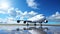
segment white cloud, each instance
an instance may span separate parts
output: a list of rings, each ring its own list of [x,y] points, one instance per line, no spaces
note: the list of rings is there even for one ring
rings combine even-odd
[[[41,15],[42,16],[43,14],[40,14],[38,15],[38,13],[34,11],[30,11],[28,12],[28,11],[23,12],[22,11],[15,8],[10,8],[10,9],[8,9],[8,11],[5,12],[5,14],[8,14],[9,15],[9,17],[5,18],[5,21],[3,22],[11,24],[11,23],[16,23],[16,21],[14,21],[15,19],[19,18],[20,20],[27,20],[27,19],[31,19],[31,18],[34,19],[35,18],[35,20],[40,18]],[[36,16],[36,18],[35,17]],[[1,12],[2,13],[2,12]],[[32,17],[33,17],[33,18]]]
[[[4,11],[0,11],[0,14],[5,14],[5,12]]]
[[[0,24],[2,24],[6,23],[6,18],[2,19],[4,18],[0,18]]]
[[[9,14],[7,12],[9,11],[1,10],[0,8],[0,14]]]
[[[16,17],[16,13],[17,14],[15,10],[15,8],[9,8],[11,9],[7,9],[9,10],[7,11],[9,15],[9,16],[14,17]]]
[[[23,15],[27,15],[28,13],[26,10],[23,14]]]
[[[36,15],[37,13],[33,11],[29,12],[30,15]]]
[[[11,8],[6,11],[2,11],[4,12],[0,11],[0,14],[8,14],[9,16],[4,20],[8,22],[9,20],[9,23],[13,23],[13,21],[11,20],[18,18],[21,20],[25,20],[34,16],[38,14],[37,12],[33,11],[28,11],[30,12],[27,11],[23,12],[17,8]]]
[[[0,14],[7,14],[11,17],[15,17],[14,18],[18,17],[22,18],[27,17],[28,18],[33,16],[37,14],[39,14],[33,11],[28,11],[30,12],[26,11],[24,12],[18,9],[19,8],[13,8],[13,7],[9,9],[6,11],[2,10],[1,9]]]
[[[27,3],[29,7],[36,9],[37,9],[37,2],[36,4],[35,0],[26,0]]]
[[[2,18],[0,18],[0,24],[2,22]]]
[[[39,13],[37,13],[33,11],[28,12],[28,11],[23,12],[19,10],[16,11],[17,15],[16,17],[20,17],[20,20],[24,20],[24,18],[29,18],[38,14]]]
[[[58,12],[56,12],[56,13],[48,17],[47,19],[51,21],[55,21],[60,22],[60,13]]]
[[[6,10],[4,10],[0,9],[0,14],[10,14],[10,16],[12,11],[13,13],[14,9],[15,8],[10,8]]]
[[[43,14],[38,14],[37,12],[33,11],[26,11],[24,12],[18,9],[19,8],[13,8],[13,7],[9,9],[8,10],[3,12],[1,11],[0,13],[4,14],[8,14],[9,16],[6,18],[4,19],[6,20],[1,22],[12,24],[10,23],[17,23],[17,22],[13,20],[19,20],[17,19],[22,20],[39,20],[40,18],[44,17]],[[42,17],[40,17],[41,15]]]
[[[15,18],[9,17],[7,18],[6,19],[6,23],[9,24],[17,24],[17,22]]]
[[[0,18],[0,24],[17,24],[17,23],[16,19],[11,17],[8,17],[4,19],[2,18]]]

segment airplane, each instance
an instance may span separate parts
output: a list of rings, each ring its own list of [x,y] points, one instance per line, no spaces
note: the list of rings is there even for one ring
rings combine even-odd
[[[26,24],[26,22],[28,26],[29,24],[28,23],[35,23],[34,24],[36,27],[36,23],[40,23],[40,24],[44,23],[48,23],[48,21],[45,16],[38,15],[36,16],[35,16],[26,20],[17,20],[17,23],[20,23],[20,21],[24,21],[24,24]],[[41,26],[42,26],[42,25],[41,24]]]

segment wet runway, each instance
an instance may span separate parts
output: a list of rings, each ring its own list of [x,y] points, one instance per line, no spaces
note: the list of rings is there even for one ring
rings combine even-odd
[[[30,28],[30,27],[34,27],[34,26],[29,26],[29,27],[26,27],[26,26],[0,26],[0,34],[32,34],[33,33],[34,34],[35,34],[34,31],[33,32],[32,31],[33,29],[32,30],[23,30],[24,28]],[[43,26],[42,28],[38,26],[36,26],[37,29],[41,29],[41,30],[44,29],[43,31],[46,32],[46,34],[60,34],[60,26]],[[19,28],[19,30],[17,28]],[[46,29],[43,28],[46,28]],[[40,32],[42,32],[40,31]],[[47,30],[46,29],[47,29]],[[38,32],[38,31],[37,31]],[[31,33],[32,32],[32,33]]]

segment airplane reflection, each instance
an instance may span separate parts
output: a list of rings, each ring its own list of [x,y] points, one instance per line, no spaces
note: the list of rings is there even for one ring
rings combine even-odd
[[[48,33],[44,31],[46,30],[44,29],[48,30],[48,28],[38,27],[40,28],[31,27],[32,30],[28,31],[32,34],[46,34]],[[35,33],[33,33],[33,32],[34,32]]]
[[[46,34],[48,33],[44,31],[49,29],[46,27],[42,28],[44,27],[35,28],[37,27],[32,27],[28,28],[24,28],[22,29],[27,30],[32,34]],[[15,31],[19,32],[20,31],[24,31],[21,29],[17,28]],[[14,32],[14,33],[15,33],[16,32]]]

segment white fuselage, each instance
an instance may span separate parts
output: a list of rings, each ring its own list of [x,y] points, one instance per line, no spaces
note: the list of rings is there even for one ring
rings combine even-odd
[[[27,19],[30,21],[35,22],[44,22],[46,18],[45,16],[38,15],[36,16],[35,16],[31,18]]]

